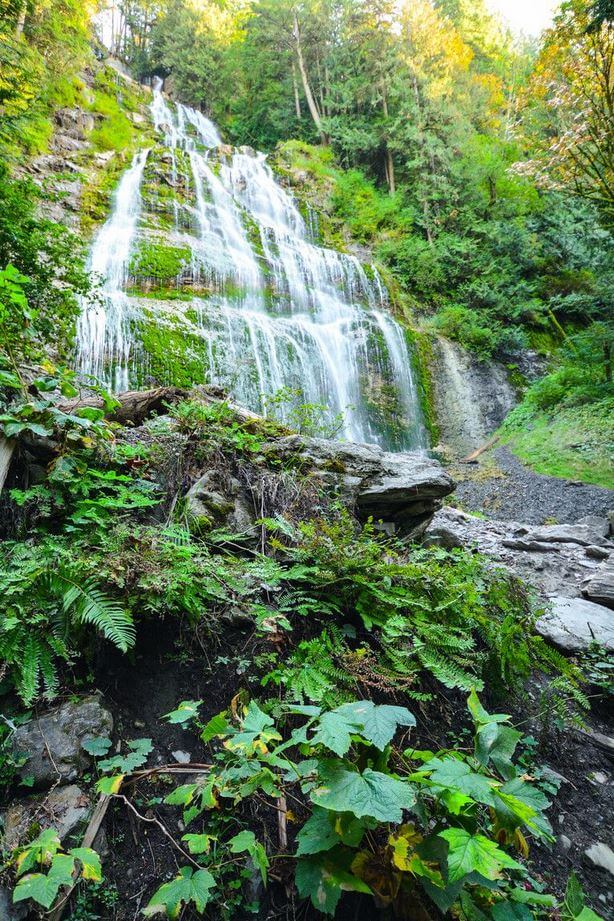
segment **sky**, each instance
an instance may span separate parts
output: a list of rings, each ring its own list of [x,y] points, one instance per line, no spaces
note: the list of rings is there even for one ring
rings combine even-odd
[[[551,24],[553,12],[559,4],[559,0],[486,0],[486,4],[492,11],[501,15],[508,23],[515,33],[521,32],[533,36],[538,36],[542,30]]]

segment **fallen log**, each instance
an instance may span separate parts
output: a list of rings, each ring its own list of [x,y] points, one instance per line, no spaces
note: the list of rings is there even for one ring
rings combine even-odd
[[[464,464],[475,462],[479,456],[499,441],[500,435],[495,435],[484,444],[461,460],[459,462]]]
[[[110,420],[123,423],[141,424],[147,417],[154,413],[164,413],[167,405],[176,403],[188,396],[188,391],[178,387],[162,387],[143,391],[127,391],[113,396],[117,404],[104,415]],[[101,396],[94,396],[75,399],[58,405],[59,410],[66,413],[74,413],[77,409],[87,408],[105,409],[105,403]]]

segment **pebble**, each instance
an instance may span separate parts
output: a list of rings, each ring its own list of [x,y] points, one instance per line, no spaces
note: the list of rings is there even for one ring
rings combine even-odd
[[[572,842],[567,836],[561,834],[556,839],[557,843],[562,850],[566,852],[570,850]]]
[[[589,775],[589,779],[594,782],[600,784],[607,784],[609,780],[609,776],[605,773],[600,771],[596,771]]]
[[[191,753],[181,750],[177,750],[172,752],[171,751],[172,756],[178,763],[183,764],[188,764],[191,760]]]
[[[596,842],[584,851],[585,856],[596,866],[606,870],[614,877],[614,852],[609,846],[602,842]]]

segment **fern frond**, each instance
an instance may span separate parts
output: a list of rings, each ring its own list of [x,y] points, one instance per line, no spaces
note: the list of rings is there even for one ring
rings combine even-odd
[[[77,583],[73,574],[69,570],[61,569],[56,572],[47,571],[43,577],[52,593],[60,598],[63,610],[81,623],[91,624],[107,639],[124,653],[134,644],[136,637],[134,623],[131,616],[120,604],[103,593],[93,579],[87,579],[81,584]]]

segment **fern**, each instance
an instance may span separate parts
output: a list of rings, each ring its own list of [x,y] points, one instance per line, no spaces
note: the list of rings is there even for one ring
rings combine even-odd
[[[77,584],[71,571],[64,569],[57,572],[46,571],[42,577],[51,593],[61,598],[62,609],[66,615],[74,617],[77,622],[92,625],[107,639],[124,653],[135,643],[135,629],[131,615],[115,601],[104,594],[92,579],[86,579],[81,585]]]

